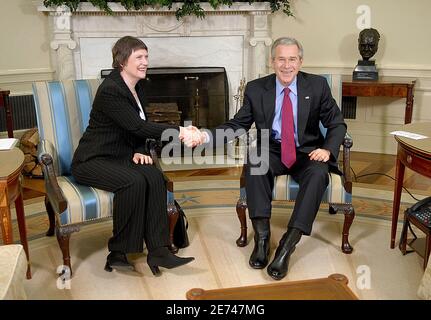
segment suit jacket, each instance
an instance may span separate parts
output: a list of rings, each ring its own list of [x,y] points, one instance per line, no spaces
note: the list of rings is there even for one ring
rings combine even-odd
[[[339,150],[344,138],[347,128],[340,110],[332,96],[327,82],[324,77],[303,72],[299,72],[297,76],[298,108],[297,131],[299,146],[297,150],[301,152],[308,153],[317,148],[321,148],[329,150],[331,154],[330,164],[336,165]],[[275,112],[276,78],[275,73],[252,81],[247,84],[244,94],[243,106],[241,108],[233,118],[222,125],[212,130],[213,137],[216,129],[231,129],[235,130],[242,129],[249,130],[254,121],[258,132],[258,144],[260,144],[260,139],[259,130],[266,129],[271,133]],[[319,120],[327,130],[326,137],[323,137],[319,127]],[[217,141],[217,145],[224,143],[221,141]]]
[[[145,146],[145,142],[147,138],[160,139],[162,132],[166,129],[170,128],[179,129],[178,126],[153,123],[140,118],[138,104],[117,69],[114,69],[108,77],[103,81],[99,87],[95,97],[90,115],[89,124],[84,133],[74,154],[73,163],[82,162],[94,158],[132,159],[134,152],[146,153]],[[135,87],[145,113],[145,108],[146,100],[141,79]]]

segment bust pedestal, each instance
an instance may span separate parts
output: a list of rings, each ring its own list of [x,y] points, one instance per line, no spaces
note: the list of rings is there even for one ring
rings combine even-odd
[[[358,63],[353,72],[353,80],[378,80],[378,72],[374,60],[358,60]]]

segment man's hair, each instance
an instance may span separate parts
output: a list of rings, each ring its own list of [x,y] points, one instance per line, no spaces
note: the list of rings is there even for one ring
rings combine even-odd
[[[135,51],[141,49],[149,50],[143,41],[135,37],[130,36],[126,36],[119,39],[115,44],[112,49],[112,59],[113,57],[112,67],[117,69],[122,70],[122,66],[126,63],[131,54]]]
[[[296,45],[298,48],[299,52],[299,56],[302,60],[303,56],[303,48],[299,41],[294,38],[288,37],[283,37],[276,39],[272,45],[271,50],[271,58],[274,59],[275,55],[275,51],[277,46],[282,45]]]

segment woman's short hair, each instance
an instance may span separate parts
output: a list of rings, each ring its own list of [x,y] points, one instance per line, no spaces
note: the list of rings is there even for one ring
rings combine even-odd
[[[147,47],[143,41],[135,37],[129,36],[124,36],[118,40],[115,44],[112,49],[112,59],[113,57],[112,67],[118,69],[122,70],[122,66],[126,63],[131,54],[136,50],[143,49],[148,51]]]
[[[271,50],[271,58],[274,58],[275,56],[275,51],[277,46],[282,45],[295,45],[298,47],[299,55],[299,56],[302,60],[303,56],[303,48],[299,41],[294,38],[288,37],[283,37],[276,39],[272,45]]]

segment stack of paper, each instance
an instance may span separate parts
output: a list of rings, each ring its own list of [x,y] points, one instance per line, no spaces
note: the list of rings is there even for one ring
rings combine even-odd
[[[392,131],[394,132],[390,132],[390,134],[395,135],[401,136],[409,138],[416,140],[425,139],[429,137],[423,135],[410,132],[404,131]]]
[[[14,138],[2,138],[4,139],[0,139],[0,150],[9,150],[15,147],[18,142],[18,139]]]

